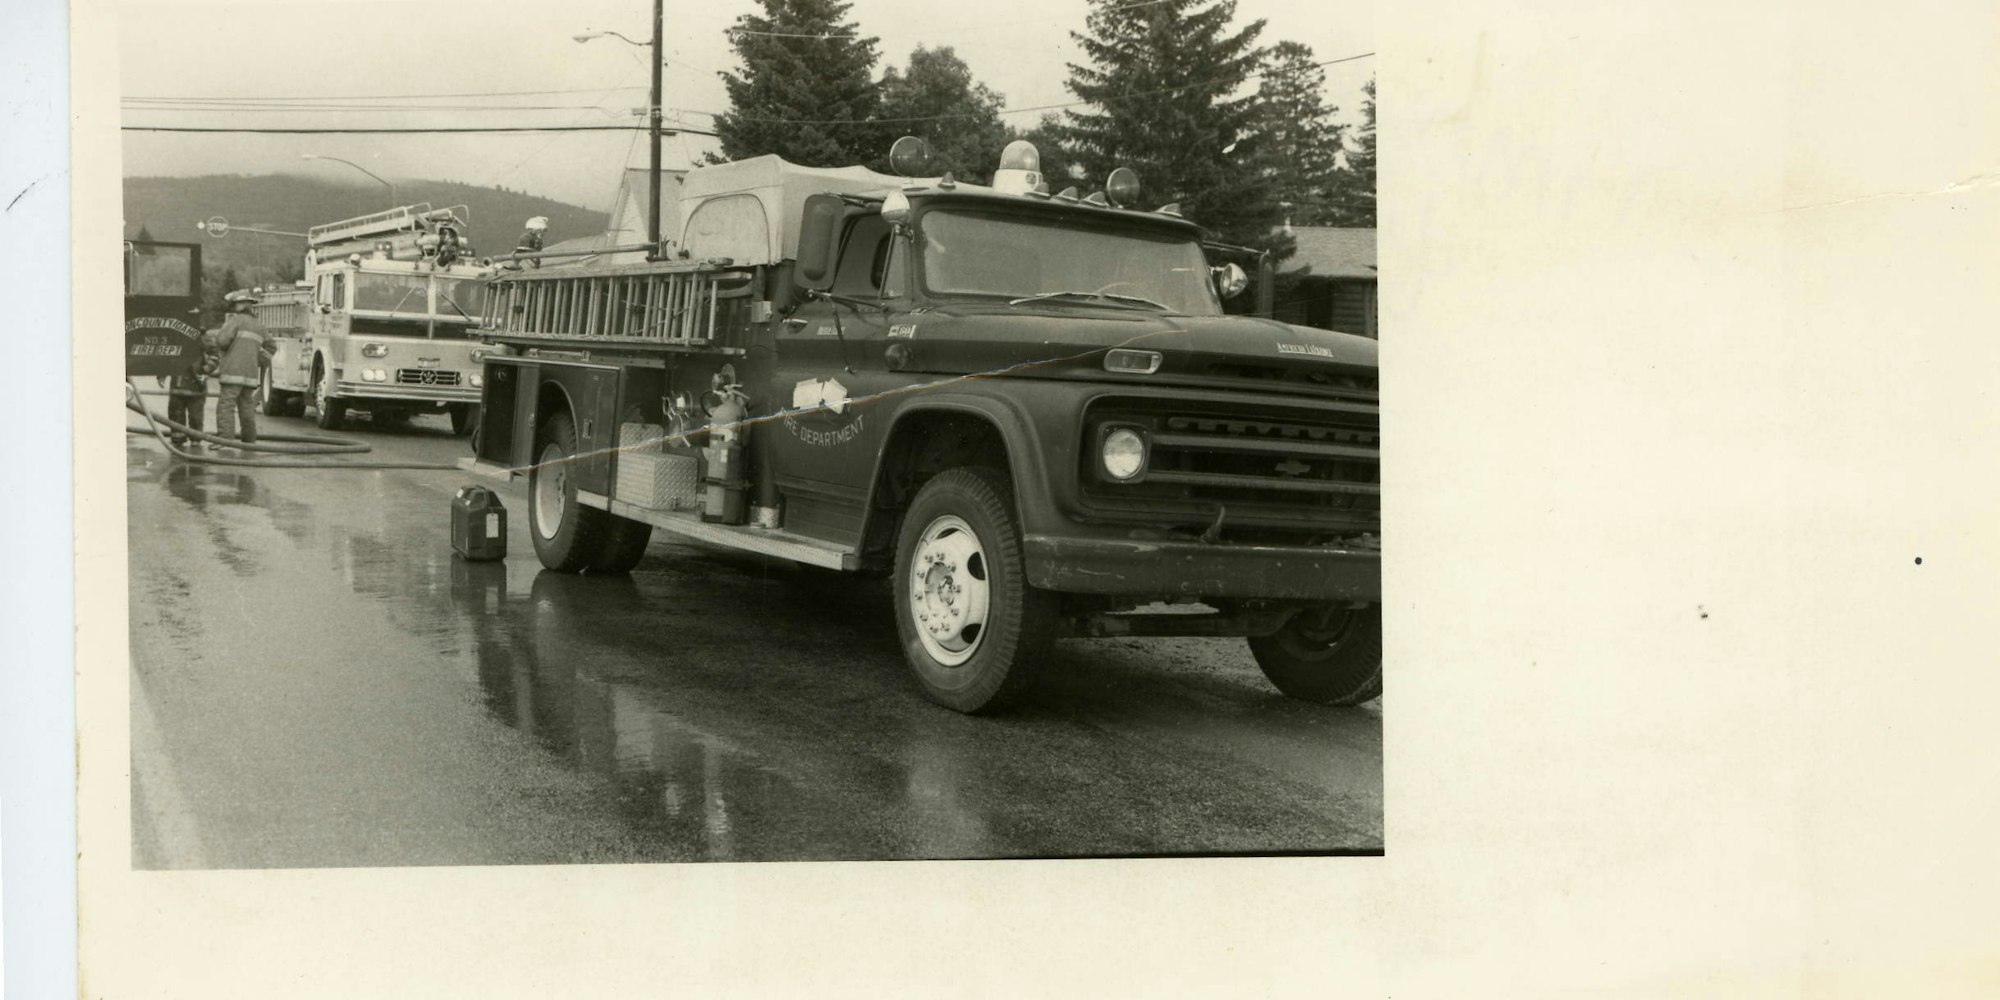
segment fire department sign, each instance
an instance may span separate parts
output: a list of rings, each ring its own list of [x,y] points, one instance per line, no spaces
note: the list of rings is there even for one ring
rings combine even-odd
[[[169,317],[141,316],[128,319],[125,325],[126,355],[126,375],[131,376],[150,376],[183,374],[198,359],[201,331],[181,320]]]

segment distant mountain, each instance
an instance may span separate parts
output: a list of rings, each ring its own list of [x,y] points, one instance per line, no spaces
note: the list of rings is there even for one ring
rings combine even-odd
[[[193,177],[129,177],[124,180],[125,235],[130,239],[143,227],[155,239],[201,243],[205,262],[244,271],[272,271],[302,259],[303,240],[238,231],[216,240],[197,232],[196,223],[219,214],[232,225],[303,233],[308,227],[390,208],[386,192],[376,185],[347,183],[292,175],[210,175]],[[398,199],[406,204],[429,202],[435,207],[467,206],[471,242],[479,256],[510,252],[528,217],[547,216],[550,223],[549,242],[601,233],[607,224],[606,213],[520,192],[447,181],[415,180],[398,183]]]

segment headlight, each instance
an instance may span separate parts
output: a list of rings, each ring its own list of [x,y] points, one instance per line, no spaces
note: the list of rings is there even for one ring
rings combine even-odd
[[[363,369],[362,375],[363,381],[376,382],[387,382],[386,370],[378,368]]]
[[[483,388],[483,375],[476,373],[468,375],[468,383],[471,388]]]
[[[1125,481],[1136,477],[1144,469],[1147,449],[1144,438],[1134,429],[1119,426],[1105,435],[1102,446],[1102,463],[1105,473],[1114,480]]]
[[[364,357],[377,358],[385,357],[389,352],[389,348],[387,344],[373,343],[369,343],[362,346],[361,352]]]

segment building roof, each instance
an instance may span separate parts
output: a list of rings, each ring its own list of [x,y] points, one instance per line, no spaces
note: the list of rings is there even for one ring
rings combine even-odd
[[[1293,227],[1297,251],[1281,265],[1288,272],[1303,271],[1317,277],[1375,279],[1378,275],[1376,260],[1376,230],[1372,228]]]

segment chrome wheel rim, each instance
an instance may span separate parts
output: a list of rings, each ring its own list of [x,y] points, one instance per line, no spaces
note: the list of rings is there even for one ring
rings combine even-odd
[[[908,573],[909,612],[919,640],[930,657],[943,666],[960,666],[977,653],[985,634],[991,599],[989,567],[980,540],[969,524],[957,515],[944,515],[932,521],[919,537]]]
[[[566,506],[567,463],[560,448],[552,443],[544,448],[535,471],[533,503],[536,530],[543,539],[553,539],[560,530]]]

